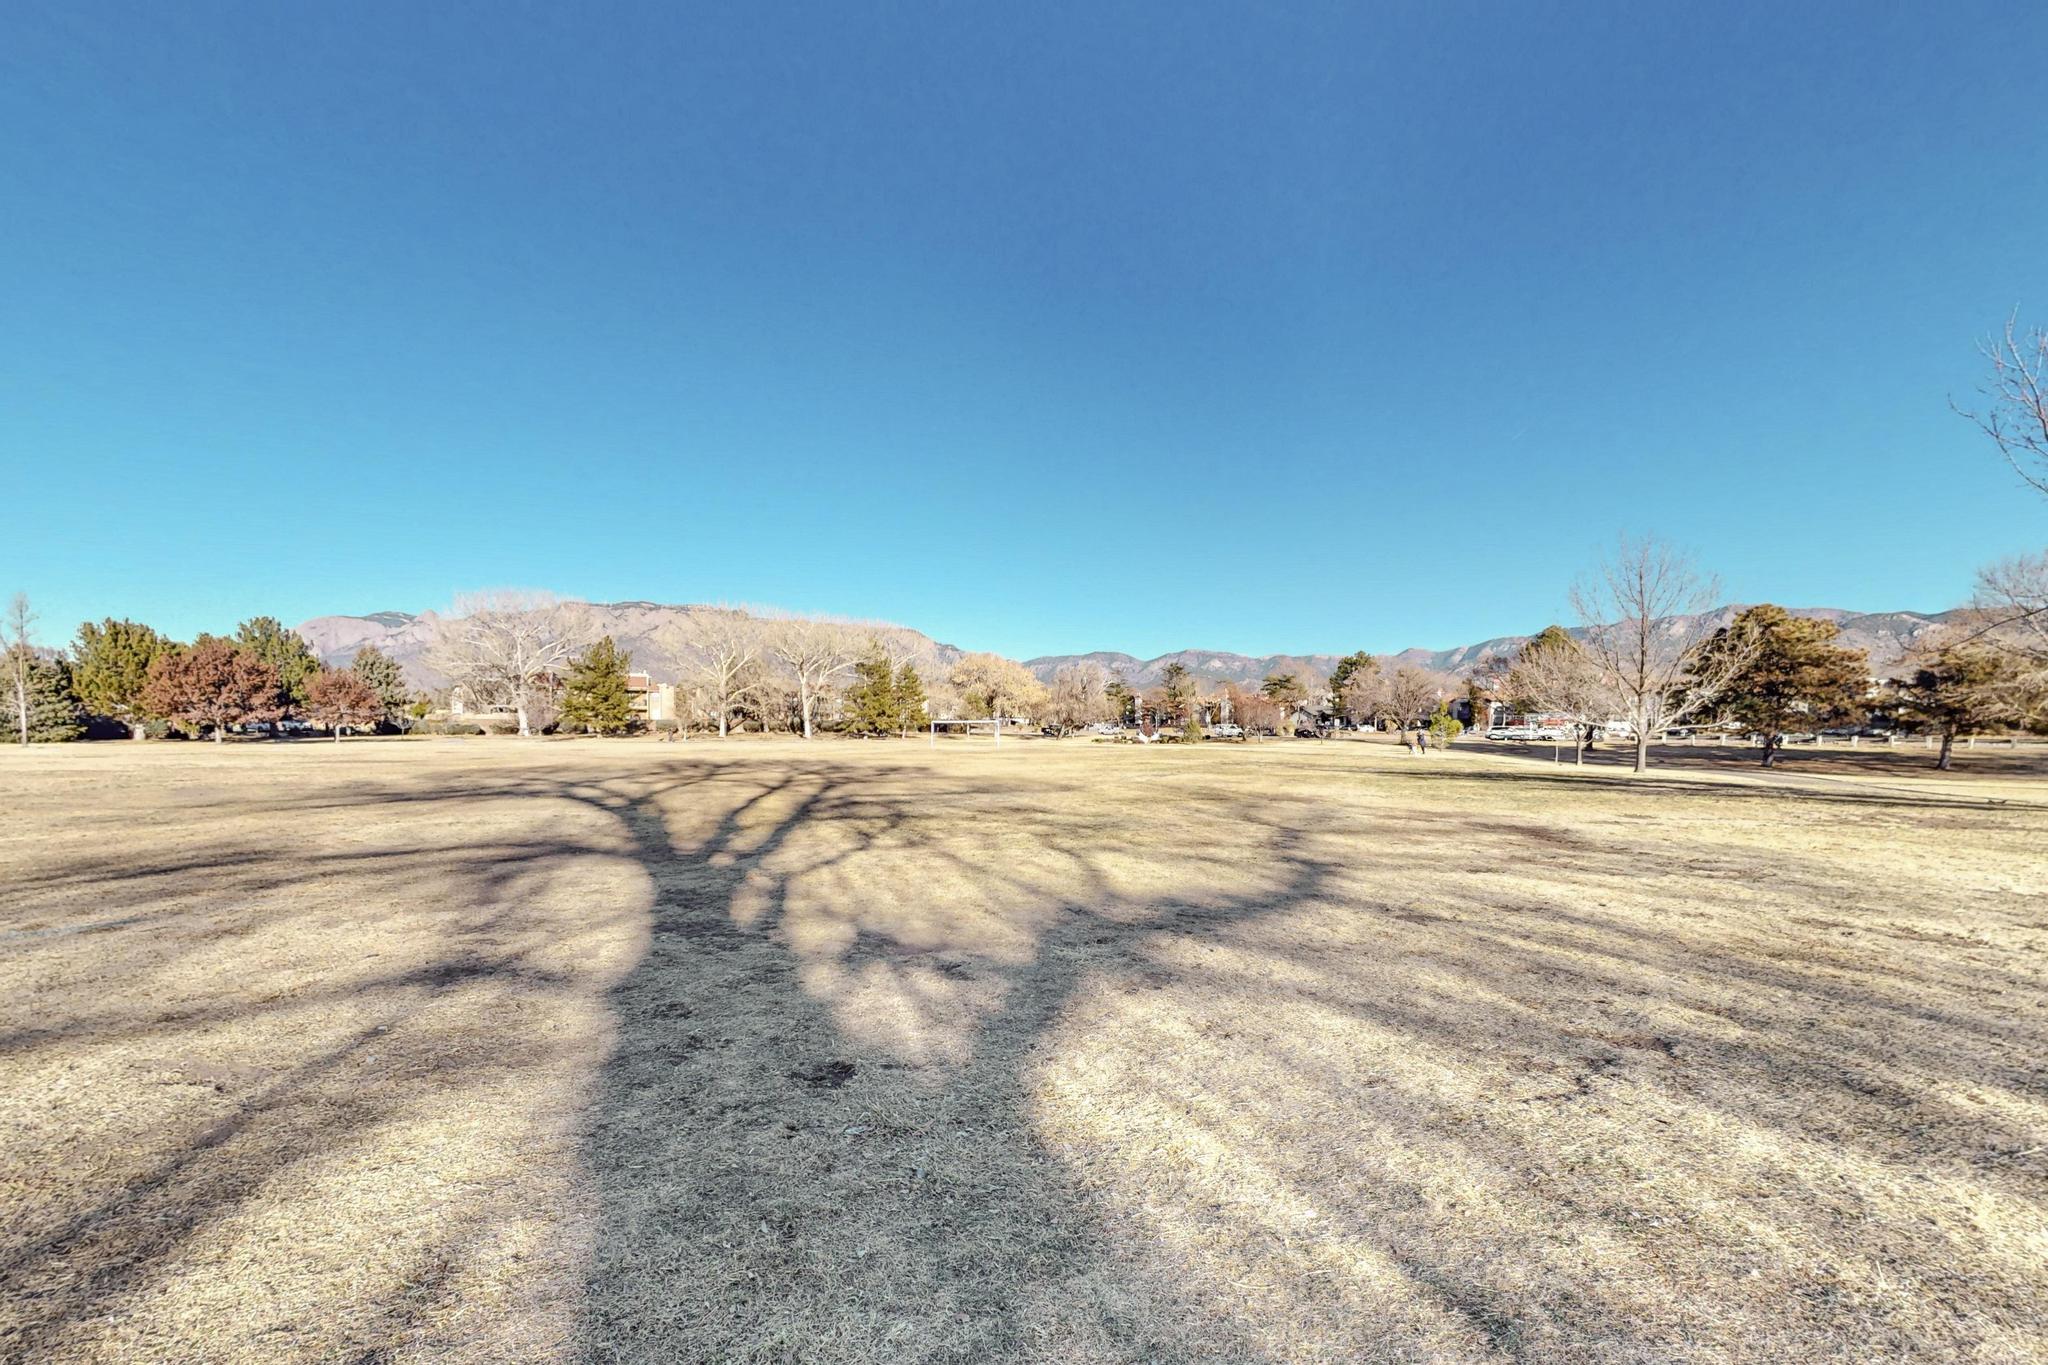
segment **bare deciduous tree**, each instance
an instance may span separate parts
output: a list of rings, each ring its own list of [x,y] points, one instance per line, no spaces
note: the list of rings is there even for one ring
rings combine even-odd
[[[1404,729],[1415,723],[1428,720],[1440,702],[1456,688],[1455,681],[1442,674],[1418,667],[1403,667],[1396,671],[1379,694],[1378,701],[1382,714]]]
[[[573,657],[595,641],[597,632],[585,604],[563,600],[550,593],[502,590],[458,597],[451,616],[443,618],[428,657],[431,664],[480,702],[508,706],[516,713],[519,735],[532,734],[531,719],[538,700],[555,685]]]
[[[770,635],[769,651],[793,675],[804,740],[813,738],[816,705],[836,677],[848,670],[856,657],[853,640],[844,627],[828,621],[794,619],[777,623]]]
[[[1718,604],[1719,583],[1698,573],[1690,558],[1656,539],[1623,537],[1614,557],[1572,587],[1570,600],[1583,626],[1582,643],[1618,709],[1635,731],[1637,772],[1647,771],[1650,737],[1710,704],[1747,664],[1750,652],[1734,646],[1718,651],[1710,667],[1693,672],[1694,657],[1713,630],[1705,614]]]
[[[1582,764],[1587,727],[1607,718],[1616,707],[1604,683],[1602,672],[1588,652],[1565,632],[1553,627],[1528,642],[1499,676],[1498,686],[1521,710],[1571,722],[1574,730],[1575,763]],[[1554,759],[1561,758],[1561,739],[1554,746]]]
[[[1110,709],[1106,693],[1107,673],[1100,665],[1092,662],[1082,662],[1063,666],[1057,670],[1048,689],[1047,722],[1063,731],[1076,729],[1108,718]]]
[[[30,742],[29,672],[33,656],[29,630],[35,619],[26,593],[16,592],[10,599],[7,622],[10,668],[8,682],[14,693],[14,710],[18,721],[20,743],[25,746]]]
[[[2048,494],[2048,332],[2037,328],[2021,334],[2016,314],[2008,319],[2001,334],[1985,340],[1980,348],[1993,369],[1990,377],[1980,390],[1987,402],[1976,412],[1951,404],[1957,412],[1986,432],[2018,475],[2036,490]]]
[[[695,672],[704,707],[715,717],[717,732],[722,739],[727,736],[729,718],[745,700],[752,675],[760,659],[762,643],[760,624],[744,613],[734,612],[709,624],[699,645],[705,656]]]
[[[1980,572],[1975,607],[1982,624],[1972,626],[1968,642],[1979,639],[2008,657],[2009,684],[2013,692],[2013,709],[2023,717],[2035,717],[2048,707],[2048,551],[2034,555],[2016,556],[1996,562]]]
[[[962,707],[969,716],[1015,718],[1028,717],[1045,706],[1048,699],[1046,688],[1021,664],[994,654],[985,652],[964,655],[950,671],[949,680],[960,696]]]

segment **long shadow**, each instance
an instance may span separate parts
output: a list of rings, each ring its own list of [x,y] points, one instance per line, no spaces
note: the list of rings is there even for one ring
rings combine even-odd
[[[1497,1097],[1510,1114],[1640,1103],[1648,1094],[1701,1121],[1752,1134],[1760,1150],[1833,1142],[1854,1158],[1976,1161],[1988,1188],[2023,1187],[2026,1132],[2003,1109],[1971,1124],[1970,1099],[1899,1089],[1887,1069],[1959,1068],[1954,1081],[2025,1098],[2041,1085],[2032,1063],[1997,1061],[1998,1043],[2041,1044],[2030,1019],[2001,1032],[1981,1009],[1920,1003],[1946,976],[1847,972],[1838,961],[1779,959],[1773,940],[1690,945],[1586,910],[1571,898],[1641,873],[1649,845],[1605,848],[1502,816],[1482,836],[1532,840],[1563,858],[1552,902],[1502,906],[1474,874],[1431,881],[1431,911],[1407,909],[1391,867],[1462,828],[1458,815],[1375,812],[1377,842],[1317,827],[1306,801],[1250,810],[1228,785],[1164,791],[1134,822],[1108,796],[1056,782],[777,755],[729,763],[681,756],[626,775],[531,772],[282,803],[279,815],[405,802],[542,801],[603,813],[620,838],[565,833],[486,845],[124,865],[117,859],[45,874],[13,899],[34,917],[43,894],[104,887],[97,911],[139,935],[157,885],[214,865],[227,901],[332,873],[396,903],[423,887],[463,886],[479,915],[453,922],[430,960],[256,1007],[291,1021],[365,990],[393,1004],[379,1024],[403,1035],[413,1003],[489,981],[536,994],[564,988],[561,972],[534,962],[534,925],[517,918],[528,875],[592,856],[628,857],[652,887],[648,950],[606,997],[617,1026],[582,1148],[596,1208],[577,1347],[594,1360],[1260,1360],[1274,1336],[1213,1311],[1220,1290],[1175,1283],[1175,1262],[1115,1209],[1086,1163],[1045,1137],[1048,1047],[1077,1007],[1165,990],[1185,1012],[1208,1002],[1254,1011],[1312,1007],[1483,1075],[1509,1055],[1529,1070]],[[419,1085],[333,1101],[361,1037],[245,1095],[242,1108],[112,1196],[86,1205],[0,1258],[0,1291],[24,1305],[3,1351],[42,1357],[309,1152],[384,1122],[430,1087],[458,1088],[479,1065],[515,1071],[538,1054],[515,1038],[486,1063],[417,1050]],[[1584,1358],[1562,1347],[1599,1306],[1600,1285],[1532,1301],[1515,1276],[1544,1253],[1524,1228],[1493,1227],[1500,1272],[1459,1259],[1390,1214],[1374,1249],[1459,1333],[1457,1356]],[[1375,1092],[1380,1136],[1490,1189],[1534,1183],[1559,1228],[1614,1240],[1654,1268],[1675,1234],[1642,1224],[1632,1206],[1559,1185],[1513,1122],[1469,1127],[1455,1101],[1426,1090]],[[1253,1115],[1211,1091],[1200,1063],[1171,1056],[1154,1082],[1183,1107],[1185,1133],[1262,1170],[1276,1188],[1332,1199]],[[153,1011],[112,999],[57,1026],[25,1027],[0,1043],[27,1052],[82,1038],[124,1042],[216,1023],[248,1005]],[[1266,920],[1332,904],[1386,944],[1366,951],[1262,940],[1216,967],[1176,948],[1252,941]],[[1336,1109],[1360,1082],[1359,1059],[1280,1050],[1244,1064]],[[417,1293],[375,1306],[365,1331],[382,1338],[416,1329],[472,1229],[424,1254]],[[1145,859],[1170,863],[1167,884],[1238,886],[1209,896],[1135,889],[1120,861],[1130,825],[1165,829]],[[1441,1197],[1413,1167],[1377,1167],[1374,1208],[1422,1207]],[[1688,1023],[1647,1031],[1611,1021],[1659,989]],[[1668,1342],[1609,1324],[1604,1359],[1651,1358]],[[1792,1210],[1775,1225],[1827,1242],[1845,1235],[1828,1213]],[[1402,791],[1466,774],[1417,769],[1386,775]],[[1698,1319],[1734,1303],[1729,1282],[1714,1280]],[[1510,784],[1574,779],[1494,771],[1468,780]],[[2028,1307],[2018,1291],[1982,1292],[2007,1317]],[[1300,978],[1286,1005],[1269,997],[1272,970]],[[58,1273],[91,1250],[107,1251],[85,1277]],[[1190,1215],[1259,1226],[1257,1210]],[[1916,1285],[1935,1273],[1902,1252]]]

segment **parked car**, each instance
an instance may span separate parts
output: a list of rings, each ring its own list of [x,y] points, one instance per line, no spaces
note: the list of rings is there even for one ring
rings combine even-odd
[[[1530,737],[1535,740],[1550,741],[1560,741],[1568,737],[1563,727],[1553,726],[1539,726],[1534,728]]]
[[[1212,738],[1243,738],[1244,731],[1240,726],[1230,723],[1223,723],[1208,727],[1206,731],[1207,735]]]
[[[1488,740],[1517,741],[1533,740],[1539,736],[1536,727],[1524,725],[1494,727],[1487,732]]]

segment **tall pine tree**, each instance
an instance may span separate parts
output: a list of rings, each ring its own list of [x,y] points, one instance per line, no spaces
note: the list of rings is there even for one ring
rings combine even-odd
[[[573,661],[566,681],[558,720],[563,729],[580,728],[591,734],[616,734],[627,730],[633,716],[627,682],[630,657],[608,636],[604,637]]]
[[[905,662],[897,672],[894,682],[892,701],[896,726],[900,733],[907,736],[910,731],[924,726],[927,716],[927,697],[920,675],[910,663]]]
[[[64,658],[39,658],[31,654],[25,661],[27,725],[22,727],[16,689],[0,689],[0,741],[20,743],[25,733],[29,743],[59,742],[77,739],[84,733],[84,713],[73,690],[72,673]],[[11,647],[5,657],[5,672],[12,678],[23,661]]]
[[[234,642],[258,662],[268,665],[278,674],[280,687],[280,704],[288,708],[304,705],[307,700],[306,683],[324,667],[304,639],[273,617],[263,616],[243,621],[238,627]]]
[[[141,738],[143,721],[150,718],[141,701],[150,666],[158,656],[176,648],[174,643],[145,624],[109,618],[97,624],[88,622],[79,625],[73,653],[73,682],[80,701],[90,715],[109,718],[129,726],[134,737]]]
[[[850,732],[866,735],[884,735],[900,729],[893,668],[886,657],[875,655],[856,662],[853,681],[845,692],[845,723]]]
[[[349,668],[376,692],[382,708],[381,720],[396,724],[405,713],[411,701],[410,692],[405,683],[401,665],[394,659],[373,646],[365,645],[355,655]]]

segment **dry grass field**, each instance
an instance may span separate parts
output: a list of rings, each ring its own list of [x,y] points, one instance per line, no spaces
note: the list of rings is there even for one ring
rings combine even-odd
[[[447,741],[70,747],[0,754],[0,1356],[22,1361],[1697,1361],[2042,1360],[2048,1346],[2048,776],[2023,757],[1978,752],[1941,777],[1917,754],[1794,757],[1776,778],[1700,753],[1648,778],[1475,750],[1420,760],[1365,742],[1141,749],[1091,744]]]

